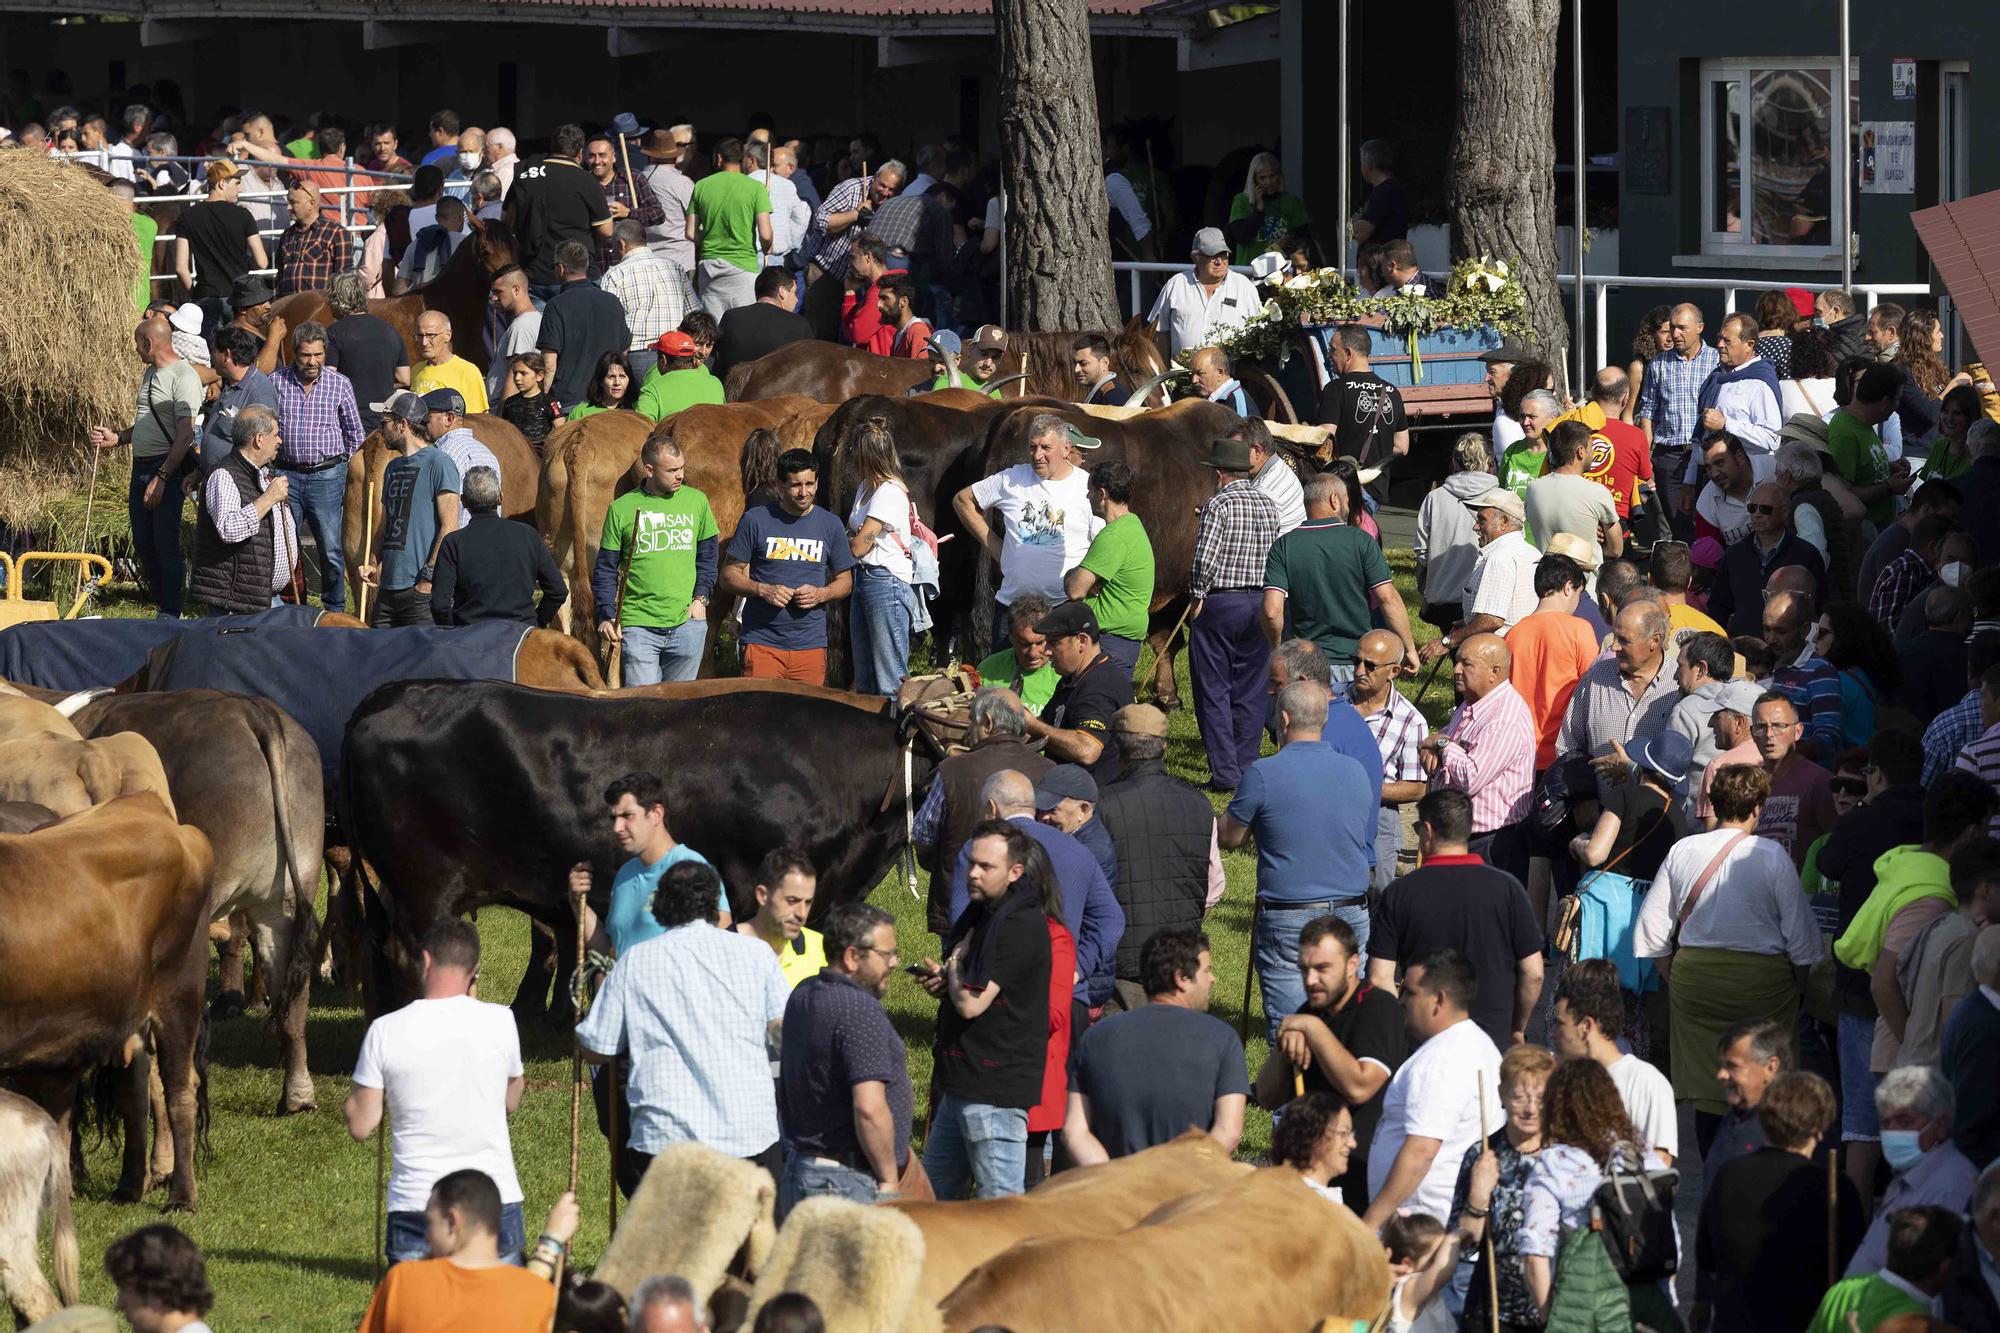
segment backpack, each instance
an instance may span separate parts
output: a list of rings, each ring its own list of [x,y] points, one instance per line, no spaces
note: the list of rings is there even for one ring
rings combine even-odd
[[[1678,1171],[1647,1168],[1643,1154],[1631,1143],[1615,1146],[1603,1177],[1593,1194],[1592,1227],[1600,1234],[1615,1270],[1629,1287],[1671,1278],[1678,1269],[1678,1253],[1674,1223],[1674,1206],[1678,1183]]]

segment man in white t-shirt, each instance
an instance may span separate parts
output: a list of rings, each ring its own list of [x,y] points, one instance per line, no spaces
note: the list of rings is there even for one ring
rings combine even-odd
[[[1747,504],[1755,486],[1774,480],[1776,461],[1774,454],[1747,450],[1743,442],[1731,434],[1718,435],[1699,448],[1709,478],[1698,494],[1695,507],[1697,536],[1714,535],[1726,548],[1750,533]]]
[[[473,998],[480,950],[478,931],[469,923],[452,917],[431,928],[423,940],[423,998],[372,1022],[363,1040],[344,1114],[353,1139],[365,1142],[381,1123],[386,1105],[391,1124],[393,1165],[388,1185],[385,1257],[390,1264],[429,1257],[425,1212],[435,1181],[459,1169],[477,1169],[492,1178],[503,1202],[499,1254],[518,1265],[525,1242],[521,1190],[513,1162],[507,1119],[519,1105],[525,1082],[518,1033],[510,1008]]]
[[[1442,1220],[1448,1218],[1460,1166],[1468,1149],[1480,1140],[1482,1120],[1489,1132],[1505,1125],[1505,1115],[1498,1091],[1500,1052],[1485,1031],[1469,1016],[1479,983],[1471,961],[1457,949],[1440,949],[1406,962],[1401,999],[1407,1031],[1416,1048],[1390,1079],[1368,1158],[1370,1203],[1362,1221],[1376,1231],[1399,1212],[1423,1213]]]
[[[486,380],[489,403],[496,405],[514,394],[510,362],[512,355],[536,352],[543,314],[533,305],[524,271],[516,266],[507,269],[493,279],[490,291],[491,303],[510,319],[490,366]]]
[[[1608,959],[1590,959],[1570,965],[1557,989],[1550,1035],[1557,1054],[1561,1059],[1590,1058],[1603,1065],[1619,1092],[1628,1116],[1641,1138],[1641,1147],[1657,1150],[1672,1163],[1678,1156],[1678,1123],[1672,1083],[1656,1066],[1620,1049],[1616,1039],[1624,1026],[1625,1008],[1621,983],[1615,962]]]
[[[1053,413],[1043,412],[1032,417],[1028,429],[1031,463],[1014,465],[958,492],[952,503],[965,529],[1001,566],[1002,582],[997,594],[992,643],[1006,639],[1008,607],[1018,595],[1042,595],[1052,605],[1064,601],[1064,575],[1081,562],[1094,535],[1103,525],[1090,505],[1088,473],[1073,464],[1071,449],[1094,450],[1101,445]],[[996,512],[1002,521],[997,529],[990,516]]]
[[[1148,317],[1148,324],[1167,335],[1170,356],[1178,357],[1182,352],[1220,343],[1226,333],[1261,313],[1264,300],[1250,278],[1233,270],[1230,263],[1231,248],[1219,228],[1207,227],[1195,233],[1191,271],[1172,275],[1165,284]]]

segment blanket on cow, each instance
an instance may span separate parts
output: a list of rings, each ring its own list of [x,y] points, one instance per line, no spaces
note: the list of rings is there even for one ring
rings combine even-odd
[[[77,691],[115,685],[137,672],[155,647],[187,632],[225,626],[314,626],[320,613],[318,608],[286,605],[255,614],[185,620],[105,618],[28,622],[0,631],[0,677],[19,685],[55,690]]]
[[[514,680],[516,653],[532,627],[510,621],[490,621],[457,628],[428,627],[364,630],[230,625],[221,619],[197,623],[205,632],[186,632],[158,646],[148,658],[150,689],[218,689],[267,698],[293,717],[317,743],[328,784],[334,786],[346,725],[359,703],[381,685],[400,680]]]

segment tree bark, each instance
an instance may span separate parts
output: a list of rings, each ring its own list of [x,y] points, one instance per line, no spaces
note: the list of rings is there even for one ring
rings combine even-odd
[[[1005,250],[1008,324],[1025,331],[1116,329],[1119,325],[1108,238],[1109,207],[1104,190],[1100,130],[1093,74],[1086,0],[995,0],[994,13],[999,50],[1002,178],[1006,192]]]
[[[1459,80],[1458,112],[1448,188],[1454,260],[1481,256],[1506,261],[1524,287],[1525,316],[1544,357],[1564,384],[1569,331],[1557,282],[1558,263],[1554,209],[1554,105],[1558,28],[1563,0],[1458,0]]]

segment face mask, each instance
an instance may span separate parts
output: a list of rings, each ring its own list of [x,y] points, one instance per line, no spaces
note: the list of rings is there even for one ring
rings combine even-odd
[[[477,169],[481,162],[481,154],[472,152],[462,152],[457,155],[461,168],[469,172]]]
[[[1969,570],[1967,562],[1948,562],[1941,567],[1939,574],[1940,579],[1947,587],[1960,588]]]
[[[1920,1131],[1908,1130],[1883,1130],[1881,1134],[1881,1144],[1883,1155],[1893,1170],[1899,1173],[1906,1171],[1922,1158],[1923,1150],[1920,1145]]]
[[[1828,327],[1827,321],[1823,316],[1815,315],[1811,322],[1812,328],[1823,330]]]

